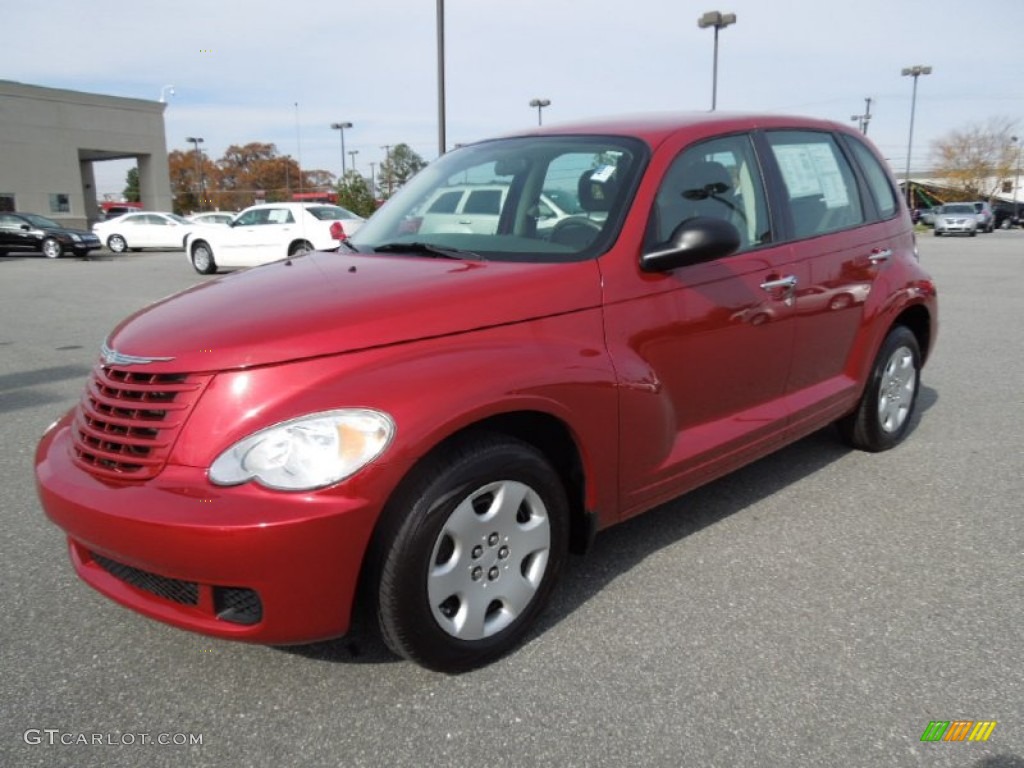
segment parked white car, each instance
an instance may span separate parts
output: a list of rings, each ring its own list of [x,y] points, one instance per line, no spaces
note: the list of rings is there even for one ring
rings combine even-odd
[[[213,274],[220,268],[250,267],[297,255],[307,251],[336,249],[339,243],[356,232],[363,222],[363,218],[339,206],[315,203],[267,203],[253,206],[242,211],[228,226],[196,228],[186,242],[186,253],[195,270],[202,274]]]
[[[99,238],[102,243],[115,253],[122,253],[128,250],[140,250],[144,248],[177,249],[184,248],[186,237],[194,227],[193,223],[173,213],[145,211],[124,214],[115,218],[94,224],[92,230]]]
[[[503,184],[467,184],[439,188],[426,203],[422,211],[412,224],[419,233],[427,234],[447,232],[460,233],[493,234],[497,232],[501,212],[504,207],[510,186]],[[536,221],[536,229],[539,234],[550,232],[560,221],[570,216],[546,194],[542,193],[530,212]]]

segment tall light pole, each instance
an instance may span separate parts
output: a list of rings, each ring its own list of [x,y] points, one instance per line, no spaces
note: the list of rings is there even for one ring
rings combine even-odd
[[[551,104],[551,100],[547,99],[534,98],[529,102],[529,106],[536,108],[538,117],[538,126],[542,126],[542,110]]]
[[[300,194],[303,194],[303,176],[301,168],[302,164],[301,145],[301,138],[299,116],[299,102],[294,102],[295,114],[295,118],[297,145],[298,184]]]
[[[1016,157],[1015,182],[1014,183],[1013,198],[1014,202],[1013,211],[1013,220],[1020,221],[1020,214],[1018,200],[1018,193],[1020,174],[1020,157],[1021,157],[1019,140],[1017,136],[1011,136],[1011,142],[1014,144]]]
[[[194,144],[196,159],[197,183],[197,202],[199,206],[199,211],[203,210],[202,199],[203,177],[201,161],[201,154],[199,146],[205,140],[201,137],[191,137],[186,137],[186,141]]]
[[[437,77],[438,99],[438,156],[442,156],[446,150],[445,82],[444,18],[444,0],[436,0],[437,53]]]
[[[911,158],[918,79],[922,75],[929,75],[932,71],[932,66],[916,65],[912,67],[902,69],[902,76],[913,76],[913,87],[908,144],[905,179],[908,207],[913,210],[913,195],[910,177],[911,163]]]
[[[341,177],[343,179],[346,172],[345,155],[345,151],[344,130],[353,128],[353,123],[349,122],[336,122],[331,124],[331,128],[340,131],[340,137],[341,166],[342,170]]]
[[[349,150],[347,154],[348,154],[351,159],[351,162],[354,172],[356,171],[355,160],[355,155],[359,153],[359,150]]]
[[[369,164],[371,172],[370,188],[371,196],[376,200],[375,183],[375,170],[376,162],[370,162]]]
[[[712,96],[711,111],[716,110],[717,100],[718,51],[719,30],[735,23],[737,18],[735,13],[728,13],[724,14],[718,11],[710,11],[703,14],[698,20],[698,28],[714,27],[714,35],[713,71],[712,86]]]

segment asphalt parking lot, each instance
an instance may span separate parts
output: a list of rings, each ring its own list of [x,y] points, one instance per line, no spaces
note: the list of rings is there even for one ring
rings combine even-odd
[[[74,577],[60,532],[44,518],[33,487],[32,454],[42,430],[75,402],[101,341],[118,320],[148,302],[208,279],[194,274],[182,253],[99,254],[95,259],[0,258],[0,508],[3,514],[0,765],[7,766],[943,766],[1024,768],[1024,346],[1020,338],[1024,305],[1024,230],[961,239],[920,237],[922,260],[940,285],[941,327],[937,351],[925,370],[919,423],[904,445],[881,456],[850,452],[828,430],[634,521],[602,534],[586,559],[574,558],[542,624],[518,652],[484,669],[453,678],[391,658],[371,632],[361,628],[340,642],[284,650],[208,639],[149,621],[99,596]],[[997,721],[985,743],[920,742],[926,726],[936,720]]]

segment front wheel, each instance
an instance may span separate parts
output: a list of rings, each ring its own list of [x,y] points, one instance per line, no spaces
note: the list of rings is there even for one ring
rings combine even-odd
[[[124,253],[127,249],[127,243],[123,236],[115,234],[110,236],[107,242],[107,245],[110,250],[115,253]]]
[[[54,259],[59,258],[63,253],[63,248],[60,242],[52,237],[48,237],[43,240],[41,248],[43,253],[47,258]]]
[[[190,257],[191,262],[195,270],[201,274],[214,274],[217,270],[217,266],[210,246],[204,241],[198,241],[192,247]]]
[[[547,460],[529,444],[495,435],[481,435],[461,442],[425,461],[387,506],[375,542],[374,563],[378,622],[385,642],[396,654],[438,671],[457,672],[485,664],[508,652],[522,639],[546,603],[565,561],[568,537],[568,504],[564,487]]]
[[[910,428],[920,383],[921,355],[917,340],[913,333],[904,326],[896,326],[889,332],[878,353],[865,389],[856,409],[838,422],[841,435],[848,444],[861,450],[878,452],[890,449],[903,440]]]

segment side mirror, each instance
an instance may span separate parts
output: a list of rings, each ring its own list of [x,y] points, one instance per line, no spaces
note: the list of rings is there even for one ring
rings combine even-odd
[[[641,269],[647,272],[665,272],[680,267],[711,261],[728,255],[738,250],[741,244],[740,235],[735,226],[725,220],[708,217],[694,217],[683,222],[675,229],[665,248],[642,255],[640,262]]]

